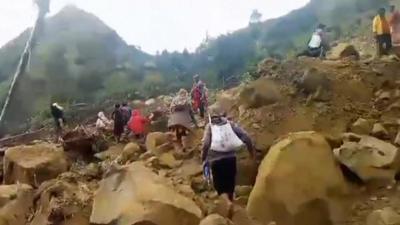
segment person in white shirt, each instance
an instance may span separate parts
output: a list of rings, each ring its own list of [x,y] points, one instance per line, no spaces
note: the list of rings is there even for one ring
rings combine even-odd
[[[317,57],[324,58],[326,55],[327,50],[329,50],[329,45],[326,37],[325,30],[326,26],[323,24],[319,24],[317,28],[314,33],[313,33],[309,42],[308,43],[307,50],[306,50],[296,56],[300,56]]]

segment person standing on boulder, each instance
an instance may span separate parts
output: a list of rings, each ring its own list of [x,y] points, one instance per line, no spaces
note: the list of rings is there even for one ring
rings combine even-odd
[[[124,131],[125,122],[120,104],[117,104],[116,103],[115,108],[112,114],[112,118],[114,121],[114,131],[113,129],[114,136],[117,142],[119,142],[121,141],[121,137]]]
[[[197,123],[195,119],[193,111],[191,106],[189,94],[185,89],[181,89],[176,96],[172,101],[170,108],[171,113],[168,122],[168,127],[170,131],[174,133],[175,144],[177,149],[181,149],[184,152],[186,149],[185,138],[190,132],[192,128],[193,123],[197,128]]]
[[[391,27],[391,31],[392,45],[397,47],[400,46],[400,13],[393,4],[390,9],[391,13],[391,17],[389,21],[390,27]]]
[[[191,94],[192,98],[193,110],[200,113],[200,117],[203,119],[205,115],[205,111],[208,103],[206,86],[204,82],[200,80],[200,76],[196,74],[193,78],[194,80],[193,89],[192,87]]]
[[[236,162],[236,152],[240,149],[243,144],[245,144],[250,154],[251,158],[255,161],[255,150],[250,137],[239,125],[227,119],[226,114],[222,112],[222,110],[217,107],[210,108],[209,120],[209,124],[206,126],[203,139],[202,156],[203,168],[210,167],[213,180],[214,187],[220,196],[229,201],[231,207],[234,196],[234,192],[236,183],[236,175],[237,171]]]
[[[376,40],[377,46],[377,56],[379,57],[383,55],[387,55],[391,49],[392,47],[391,32],[390,27],[385,15],[386,11],[385,8],[380,8],[378,11],[378,15],[375,16],[373,20],[373,32]]]

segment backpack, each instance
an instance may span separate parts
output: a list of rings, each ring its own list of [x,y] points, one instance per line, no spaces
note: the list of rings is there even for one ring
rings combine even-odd
[[[210,149],[217,152],[228,152],[240,150],[240,147],[242,147],[244,143],[242,141],[235,133],[230,122],[225,123],[227,124],[220,125],[216,125],[211,123],[211,117],[209,116],[211,131],[211,136],[212,140],[211,141],[211,145]]]

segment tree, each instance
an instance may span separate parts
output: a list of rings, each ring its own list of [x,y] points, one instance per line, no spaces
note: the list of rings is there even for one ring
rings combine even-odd
[[[250,17],[250,22],[248,23],[253,24],[260,23],[262,18],[262,14],[256,9],[255,8],[252,12],[252,13]]]

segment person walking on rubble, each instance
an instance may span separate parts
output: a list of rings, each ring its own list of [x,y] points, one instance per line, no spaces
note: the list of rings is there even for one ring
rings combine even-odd
[[[136,139],[140,140],[144,140],[146,136],[147,127],[150,123],[150,119],[147,118],[143,116],[142,115],[139,110],[133,110],[132,113],[131,119],[129,120],[128,127],[131,132],[132,132]]]
[[[57,102],[51,104],[50,109],[51,113],[55,123],[56,131],[57,141],[59,141],[62,135],[62,132],[66,122],[64,115],[64,110]]]
[[[227,119],[226,114],[222,112],[222,110],[217,107],[210,107],[209,122],[205,129],[203,140],[202,153],[203,169],[211,168],[211,171],[214,187],[218,194],[225,200],[229,202],[229,211],[232,210],[235,186],[236,184],[236,175],[237,171],[236,162],[236,152],[240,149],[243,144],[245,144],[250,154],[251,160],[252,158],[255,164],[255,150],[251,139],[247,133],[237,124]]]
[[[191,93],[193,105],[193,109],[195,112],[199,112],[201,118],[204,119],[205,113],[208,103],[206,86],[204,82],[200,80],[200,76],[196,74],[193,78],[194,80],[193,89],[192,87]]]
[[[392,47],[391,32],[390,27],[385,15],[386,11],[385,8],[380,8],[378,11],[378,15],[375,16],[373,20],[373,32],[376,40],[377,46],[377,56],[379,57],[383,55],[387,55],[391,49]]]
[[[114,127],[113,131],[114,135],[116,141],[119,142],[121,141],[121,137],[124,131],[125,123],[122,110],[120,104],[116,104],[113,112],[111,116],[114,122]]]
[[[190,101],[189,93],[185,89],[181,89],[176,96],[172,101],[170,108],[171,113],[169,117],[168,123],[168,127],[170,131],[174,133],[174,140],[176,148],[184,152],[188,146],[186,146],[186,136],[188,136],[191,131],[193,123],[197,128],[197,122],[194,116]]]

